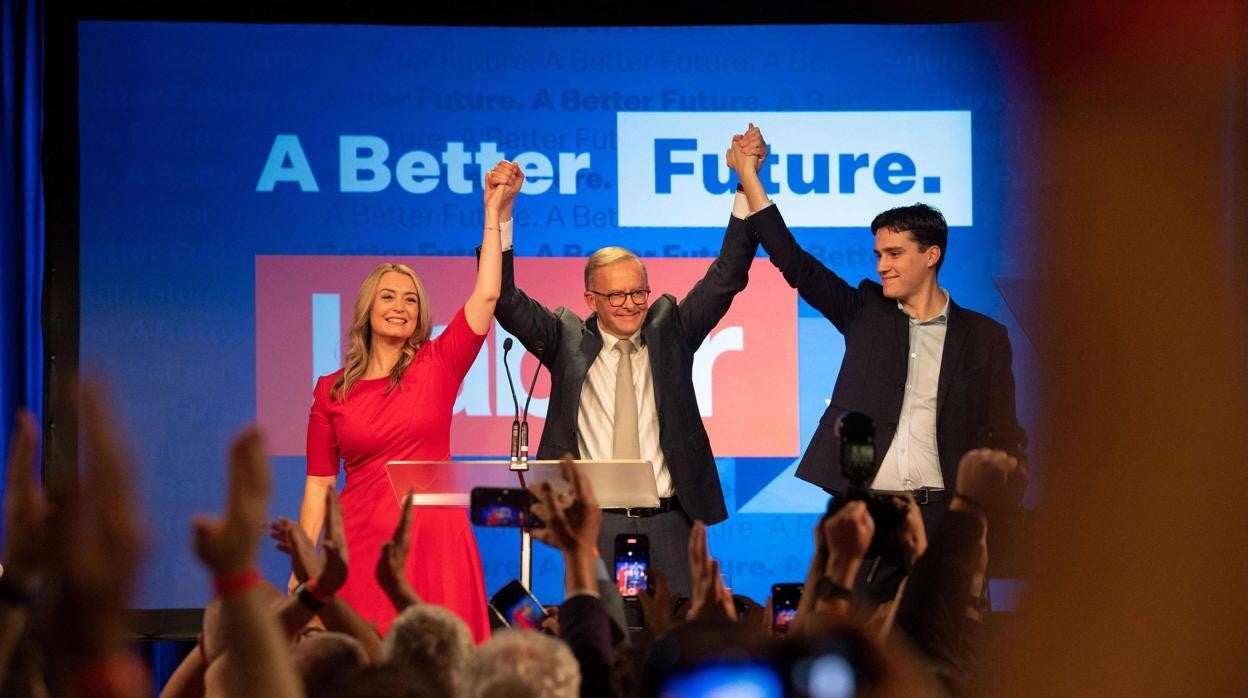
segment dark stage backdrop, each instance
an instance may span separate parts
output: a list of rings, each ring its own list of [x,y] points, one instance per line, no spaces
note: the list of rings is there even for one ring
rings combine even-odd
[[[303,437],[314,378],[340,366],[340,346],[357,284],[379,259],[407,260],[427,280],[440,326],[468,296],[481,229],[480,171],[503,158],[520,160],[528,175],[515,220],[519,283],[547,304],[579,306],[583,256],[605,244],[625,244],[650,259],[655,291],[683,294],[717,252],[735,188],[722,157],[732,135],[757,122],[770,142],[772,195],[806,247],[853,282],[875,275],[868,224],[877,211],[922,200],[942,208],[953,228],[942,280],[957,301],[1006,323],[1013,339],[1024,423],[1034,350],[1010,309],[1009,290],[1029,271],[1028,169],[1015,148],[1030,137],[1026,96],[1006,32],[993,25],[555,29],[205,24],[84,21],[79,24],[81,369],[108,376],[133,439],[153,546],[137,599],[139,609],[199,607],[211,590],[187,543],[190,514],[220,506],[226,442],[239,427],[257,420],[269,434],[275,457],[275,513],[297,518],[304,473]],[[844,348],[839,334],[789,289],[762,256],[745,291],[699,355],[694,374],[732,516],[712,529],[710,543],[735,591],[763,601],[772,582],[802,580],[811,549],[811,527],[826,498],[820,490],[794,478],[795,463],[826,405]],[[457,458],[506,456],[512,411],[502,371],[502,329],[494,328],[458,399],[452,447]],[[515,530],[477,530],[490,591],[519,573]],[[537,546],[534,593],[545,602],[563,598],[559,558]],[[264,575],[280,585],[287,576],[284,558],[271,550],[262,558]],[[534,445],[539,438],[549,382],[540,381],[533,400]],[[526,385],[536,361],[512,355]]]

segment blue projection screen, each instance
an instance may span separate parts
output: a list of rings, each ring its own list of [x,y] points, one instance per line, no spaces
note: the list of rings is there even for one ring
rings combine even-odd
[[[343,329],[363,274],[382,258],[409,261],[426,280],[440,326],[468,296],[481,232],[481,166],[515,158],[529,176],[516,208],[517,280],[547,304],[582,308],[579,274],[585,255],[606,244],[624,244],[649,260],[654,289],[682,296],[717,252],[736,186],[723,160],[732,135],[756,122],[772,147],[765,175],[772,195],[805,247],[848,279],[875,278],[869,220],[883,209],[924,200],[944,210],[951,224],[950,250],[940,279],[960,304],[987,313],[1010,327],[1023,401],[1033,353],[994,280],[1025,275],[1016,256],[1020,189],[1009,148],[1024,120],[1004,31],[992,25],[672,28],[464,28],[84,22],[80,24],[81,369],[108,377],[133,442],[152,545],[136,605],[140,608],[200,607],[211,588],[189,547],[189,516],[223,501],[226,443],[241,426],[258,421],[270,436],[275,466],[273,514],[297,518],[304,477],[303,437],[314,378],[340,366]],[[699,402],[717,458],[731,518],[711,529],[711,546],[735,590],[762,602],[771,583],[802,580],[811,550],[811,527],[827,501],[822,491],[793,477],[795,465],[825,406],[844,350],[840,334],[795,295],[761,255],[747,287],[695,363]],[[451,447],[457,459],[505,457],[512,414],[499,347],[506,333],[495,327],[457,402]],[[490,592],[519,574],[516,531],[476,529]],[[537,545],[533,592],[546,603],[563,598],[558,555]],[[262,571],[279,586],[288,576],[285,557],[266,549]],[[532,443],[538,442],[549,382],[544,377],[534,392]],[[527,382],[537,362],[514,351],[510,365]]]

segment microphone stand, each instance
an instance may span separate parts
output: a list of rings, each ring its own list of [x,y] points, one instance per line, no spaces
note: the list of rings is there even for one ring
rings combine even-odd
[[[522,471],[528,470],[529,451],[528,434],[528,412],[536,382],[542,365],[539,361],[528,390],[523,413],[520,424],[519,439],[520,476],[523,484],[523,476]],[[532,551],[531,534],[527,528],[522,530],[521,567],[521,580],[527,589],[531,587],[532,563],[531,555]],[[540,344],[538,348],[540,354],[541,349]]]

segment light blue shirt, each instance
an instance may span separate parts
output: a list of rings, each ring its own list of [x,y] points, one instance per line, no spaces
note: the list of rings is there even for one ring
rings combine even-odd
[[[873,489],[895,491],[919,489],[924,487],[941,489],[945,487],[940,467],[936,427],[937,390],[947,326],[950,298],[948,292],[941,288],[946,297],[945,305],[936,316],[924,321],[909,316],[909,351],[904,395],[895,435],[872,485]]]

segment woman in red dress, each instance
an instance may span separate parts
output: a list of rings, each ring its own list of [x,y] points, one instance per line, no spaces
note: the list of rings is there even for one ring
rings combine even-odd
[[[430,340],[432,325],[427,294],[413,270],[401,264],[380,264],[362,283],[355,304],[343,369],[317,380],[307,435],[307,474],[299,524],[313,541],[319,536],[328,488],[334,488],[341,458],[347,476],[341,496],[344,531],[350,555],[350,576],[338,594],[384,634],[396,614],[374,576],[382,543],[391,536],[401,512],[384,467],[391,460],[444,460],[450,458],[450,419],[460,384],[478,354],[489,329],[501,285],[500,221],[510,210],[524,177],[517,165],[503,161],[485,177],[485,225],[474,290],[439,337]],[[466,622],[478,643],[489,637],[489,625],[481,564],[469,519],[464,508],[422,508],[411,524],[411,551],[406,569],[415,591],[426,601],[448,607]]]

